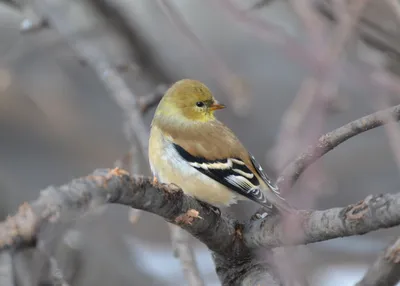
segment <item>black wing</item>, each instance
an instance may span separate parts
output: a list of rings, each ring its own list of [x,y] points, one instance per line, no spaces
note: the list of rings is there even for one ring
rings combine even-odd
[[[182,158],[186,160],[189,164],[200,172],[204,174],[230,189],[247,198],[265,207],[272,208],[272,204],[268,202],[264,194],[261,190],[259,180],[240,158],[229,158],[218,160],[208,160],[201,157],[193,156],[180,146],[176,144],[173,144],[176,150]]]

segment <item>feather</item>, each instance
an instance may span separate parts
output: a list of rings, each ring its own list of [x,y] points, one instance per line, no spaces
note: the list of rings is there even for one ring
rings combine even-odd
[[[202,157],[192,155],[179,145],[173,144],[174,147],[180,156],[189,163],[189,165],[228,188],[249,199],[262,205],[265,207],[272,208],[272,205],[267,200],[264,194],[261,190],[259,179],[253,173],[240,158],[230,158],[211,160],[206,159]]]
[[[249,155],[251,159],[252,165],[253,163],[254,168],[258,174],[264,182],[277,196],[283,200],[285,199],[282,197],[281,196],[278,187],[274,184],[273,184],[271,180],[264,171],[260,164],[256,161],[255,157],[249,152]]]

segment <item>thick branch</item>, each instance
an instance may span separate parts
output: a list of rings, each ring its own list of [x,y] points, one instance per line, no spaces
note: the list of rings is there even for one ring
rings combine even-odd
[[[279,187],[285,191],[291,187],[305,170],[309,166],[321,157],[345,141],[357,135],[388,123],[392,120],[399,121],[400,119],[400,105],[399,105],[373,113],[358,119],[343,126],[320,137],[317,143],[311,146],[287,166],[277,180]]]
[[[81,211],[100,204],[111,203],[122,204],[153,213],[162,217],[168,221],[181,227],[206,244],[211,250],[223,255],[231,256],[230,250],[235,236],[234,222],[224,217],[220,217],[206,205],[189,196],[184,195],[182,191],[175,186],[169,186],[163,185],[153,186],[150,178],[140,177],[130,177],[126,171],[117,168],[112,170],[98,169],[92,175],[74,180],[67,184],[59,187],[50,187],[42,191],[39,198],[30,204],[24,203],[19,209],[18,213],[0,224],[0,250],[7,248],[17,248],[34,242],[41,226],[48,223],[56,223],[64,209]]]
[[[305,244],[323,241],[336,238],[363,234],[380,229],[392,227],[400,224],[400,193],[395,194],[371,195],[358,203],[341,208],[334,208],[321,211],[317,210],[313,211],[299,211],[297,217],[289,218],[294,220],[290,225],[298,229],[290,232],[298,235],[295,237],[286,237],[284,228],[285,224],[280,222],[274,217],[256,221],[250,224],[244,233],[245,244],[250,248],[257,248],[261,246],[269,248],[285,245]]]
[[[399,280],[400,282],[400,237],[382,253],[374,263],[368,270],[361,281],[356,284],[356,286],[392,286],[396,285]]]

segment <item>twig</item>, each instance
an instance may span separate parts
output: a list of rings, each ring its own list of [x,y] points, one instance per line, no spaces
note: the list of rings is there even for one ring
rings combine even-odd
[[[381,70],[376,70],[375,72],[371,74],[371,78],[374,82],[375,83],[384,88],[388,91],[396,92],[396,93],[400,94],[400,78],[388,73]]]
[[[358,119],[343,126],[320,137],[316,143],[308,147],[306,151],[299,156],[286,167],[278,178],[278,185],[283,189],[290,188],[309,165],[310,165],[325,154],[330,151],[343,142],[359,134],[369,130],[383,125],[389,123],[388,118],[394,118],[394,120],[399,121],[400,119],[400,105],[398,105],[393,107],[373,113]]]
[[[311,40],[311,47],[313,52],[320,52],[323,45],[324,23],[321,18],[319,14],[314,11],[311,1],[307,0],[290,0],[289,2],[303,23],[303,24],[306,29]],[[316,56],[317,59],[321,57],[318,53]]]
[[[316,70],[317,60],[311,52],[307,50],[301,45],[281,27],[273,23],[261,20],[251,16],[248,12],[242,11],[234,4],[232,0],[219,0],[218,3],[227,11],[233,15],[235,19],[246,24],[253,29],[253,30],[258,37],[274,42],[280,45],[282,49],[290,58],[299,62],[304,66],[312,70]]]
[[[189,285],[194,286],[200,286],[205,285],[203,280],[198,270],[198,266],[194,258],[195,256],[191,247],[187,247],[189,243],[189,236],[187,232],[183,231],[180,227],[170,224],[168,224],[170,229],[171,237],[172,242],[175,254],[179,259],[184,272],[184,275]]]
[[[400,20],[400,5],[398,1],[396,0],[386,0],[386,2],[393,11],[395,15],[398,20],[399,22]]]
[[[383,252],[371,266],[366,273],[362,279],[362,280],[357,283],[356,286],[393,286],[397,284],[400,280],[400,237],[395,242],[388,247]]]
[[[60,286],[69,286],[70,284],[66,282],[66,281],[62,272],[59,266],[58,265],[57,260],[52,256],[48,256],[50,267],[50,269],[49,269],[53,285]]]
[[[159,84],[153,92],[147,95],[143,96],[141,96],[138,98],[140,109],[142,113],[146,113],[150,108],[158,104],[164,94],[167,90],[168,89],[168,85],[164,84]]]
[[[53,285],[58,286],[70,286],[70,285],[66,280],[63,273],[62,269],[60,268],[56,259],[45,247],[44,242],[41,240],[39,238],[36,244],[36,248],[48,259],[49,265],[49,276]]]

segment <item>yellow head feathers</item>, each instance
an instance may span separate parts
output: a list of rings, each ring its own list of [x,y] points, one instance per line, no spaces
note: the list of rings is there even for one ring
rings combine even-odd
[[[199,81],[188,79],[184,79],[177,82],[170,87],[160,102],[156,111],[156,116],[171,117],[178,121],[189,121],[206,122],[214,119],[214,111],[226,107],[216,101],[208,87]]]

